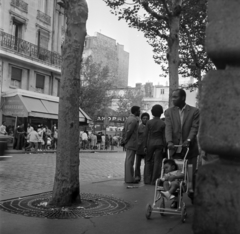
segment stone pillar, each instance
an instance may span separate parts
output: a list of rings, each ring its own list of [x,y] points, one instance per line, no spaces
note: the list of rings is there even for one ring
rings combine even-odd
[[[216,65],[217,70],[209,72],[203,82],[203,91],[200,106],[201,114],[199,138],[201,148],[208,153],[219,155],[219,160],[201,167],[198,173],[195,204],[195,209],[193,229],[195,234],[235,234],[240,233],[240,26],[240,1],[232,0],[208,0],[208,22],[206,36],[206,42],[207,52],[209,56]]]

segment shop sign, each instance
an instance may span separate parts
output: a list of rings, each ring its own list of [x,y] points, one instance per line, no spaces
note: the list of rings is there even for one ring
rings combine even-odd
[[[28,116],[28,112],[26,108],[22,102],[19,96],[17,94],[16,96],[10,97],[4,97],[3,100],[3,115],[7,116],[22,117],[26,117]]]
[[[113,122],[124,123],[127,118],[127,117],[112,116],[105,117],[103,116],[98,116],[96,121],[100,122],[104,122],[105,118],[109,118],[108,119],[109,122]]]

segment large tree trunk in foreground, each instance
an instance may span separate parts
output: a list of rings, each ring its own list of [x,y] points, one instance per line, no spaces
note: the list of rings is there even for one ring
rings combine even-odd
[[[63,57],[62,67],[61,86],[60,90],[58,132],[58,143],[56,165],[55,178],[53,192],[53,196],[50,204],[57,206],[69,206],[73,204],[81,202],[80,194],[79,171],[79,104],[80,80],[80,67],[86,32],[86,23],[88,15],[88,10],[86,0],[67,0],[63,1],[67,16],[67,28],[65,38],[62,49],[62,59]]]
[[[179,88],[179,78],[178,74],[179,58],[179,31],[180,17],[182,0],[172,0],[173,7],[172,14],[171,18],[169,19],[170,33],[168,40],[168,52],[167,56],[169,65],[169,107],[173,106],[172,105],[172,93],[175,89]]]

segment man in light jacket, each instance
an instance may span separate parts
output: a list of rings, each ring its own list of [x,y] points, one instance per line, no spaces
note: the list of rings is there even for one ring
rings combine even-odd
[[[126,150],[125,169],[125,183],[135,183],[139,182],[134,178],[134,170],[133,166],[134,166],[135,155],[137,150],[138,144],[138,129],[139,121],[138,117],[140,116],[140,107],[138,106],[133,106],[131,109],[131,114],[124,123],[123,136],[122,146],[124,146]]]
[[[165,131],[166,141],[172,157],[177,159],[178,158],[183,159],[186,151],[185,147],[189,147],[189,151],[187,159],[188,159],[188,164],[192,164],[193,174],[192,180],[193,186],[193,191],[195,186],[195,178],[194,173],[196,169],[197,159],[198,153],[199,155],[198,149],[197,136],[199,125],[199,111],[197,108],[190,106],[185,103],[186,97],[186,92],[182,89],[176,89],[172,94],[172,99],[174,106],[170,108],[165,111],[165,119],[166,127]],[[180,145],[184,146],[176,148],[174,145]]]

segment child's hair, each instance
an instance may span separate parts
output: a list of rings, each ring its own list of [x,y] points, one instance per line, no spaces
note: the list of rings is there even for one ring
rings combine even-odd
[[[167,159],[164,161],[164,165],[167,164],[169,164],[171,166],[175,166],[175,170],[178,170],[178,166],[174,160],[172,159]]]

